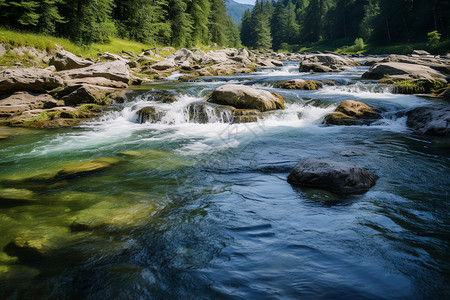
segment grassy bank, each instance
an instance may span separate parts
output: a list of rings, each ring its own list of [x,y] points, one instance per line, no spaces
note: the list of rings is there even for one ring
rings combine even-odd
[[[33,33],[21,32],[13,31],[0,28],[0,43],[9,44],[13,46],[28,46],[43,50],[49,50],[56,49],[56,45],[60,45],[65,49],[77,55],[80,55],[84,57],[96,58],[98,53],[109,52],[117,54],[123,50],[137,54],[141,53],[145,49],[150,49],[152,46],[137,42],[125,40],[117,38],[111,38],[110,43],[104,44],[95,43],[87,47],[80,46],[73,43],[68,39]]]

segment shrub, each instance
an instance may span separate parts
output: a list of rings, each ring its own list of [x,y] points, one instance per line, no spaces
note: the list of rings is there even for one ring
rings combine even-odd
[[[427,34],[428,40],[428,45],[433,48],[436,48],[439,44],[441,38],[441,34],[437,31],[432,31]]]

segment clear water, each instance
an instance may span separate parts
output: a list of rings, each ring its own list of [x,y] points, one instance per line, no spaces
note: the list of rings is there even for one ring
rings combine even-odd
[[[22,188],[10,185],[7,180],[61,169],[68,163],[107,157],[119,158],[119,163],[104,171],[59,182],[31,187],[35,194],[31,205],[0,205],[0,249],[19,236],[48,237],[53,250],[46,258],[18,260],[0,253],[0,299],[38,298],[137,299],[180,299],[203,298],[246,299],[442,299],[450,297],[449,233],[450,140],[417,135],[405,126],[404,112],[415,107],[432,104],[430,100],[414,96],[390,94],[389,88],[357,80],[365,68],[356,68],[344,73],[319,75],[297,72],[299,65],[289,64],[284,68],[264,69],[243,76],[212,77],[189,83],[170,82],[149,85],[136,90],[128,101],[104,113],[100,120],[71,129],[41,130],[13,129],[14,135],[0,142],[1,188]],[[257,122],[246,124],[221,123],[220,116],[212,115],[209,124],[191,123],[186,108],[190,103],[205,101],[209,92],[228,82],[245,84],[280,93],[287,101],[286,110],[269,113]],[[287,175],[298,160],[306,157],[325,158],[352,163],[370,169],[381,178],[367,194],[342,198],[321,190],[297,188],[286,183]],[[321,125],[322,118],[345,99],[359,100],[382,109],[384,118],[369,126],[338,127]],[[274,82],[293,78],[335,80],[341,84],[316,91],[276,90]],[[70,232],[70,226],[77,217],[87,213],[95,220],[105,220],[106,226],[83,232]],[[154,106],[165,115],[159,123],[137,124],[136,111],[145,106]],[[178,101],[169,105],[153,102],[151,89],[171,90],[177,94]],[[140,151],[139,157],[118,155],[123,151]],[[106,220],[126,220],[112,224]]]

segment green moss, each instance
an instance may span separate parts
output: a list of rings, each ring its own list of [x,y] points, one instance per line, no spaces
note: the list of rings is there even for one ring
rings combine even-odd
[[[83,104],[80,106],[80,110],[84,112],[100,112],[102,107],[101,105],[88,103],[87,104]]]
[[[20,55],[14,51],[8,50],[4,55],[0,56],[0,66],[5,66],[10,67],[16,64],[17,63],[19,63],[25,67],[45,67],[48,65],[38,60],[36,57],[32,55],[27,52],[24,52],[23,55]]]
[[[394,93],[403,94],[423,94],[428,93],[426,94],[434,93],[440,89],[441,89],[446,85],[442,81],[436,80],[394,80],[390,78],[380,79],[379,83],[386,84],[392,84],[395,86]]]

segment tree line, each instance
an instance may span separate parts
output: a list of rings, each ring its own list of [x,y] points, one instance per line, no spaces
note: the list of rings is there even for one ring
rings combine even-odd
[[[449,38],[450,32],[450,1],[446,0],[281,0],[277,1],[263,0],[257,0],[253,10],[245,12],[240,29],[242,43],[246,46],[254,48],[272,48],[276,50],[298,44],[324,42],[322,43],[352,42],[356,39],[362,39],[376,45],[383,45],[406,42],[424,42],[427,38],[427,33],[436,31],[445,38]]]
[[[171,45],[177,47],[189,47],[214,43],[224,46],[237,47],[241,46],[238,27],[227,14],[223,0],[35,0],[0,0],[0,26],[12,29],[32,31],[50,35],[66,37],[79,44],[87,45],[96,42],[107,42],[112,35],[149,44],[160,45]]]

